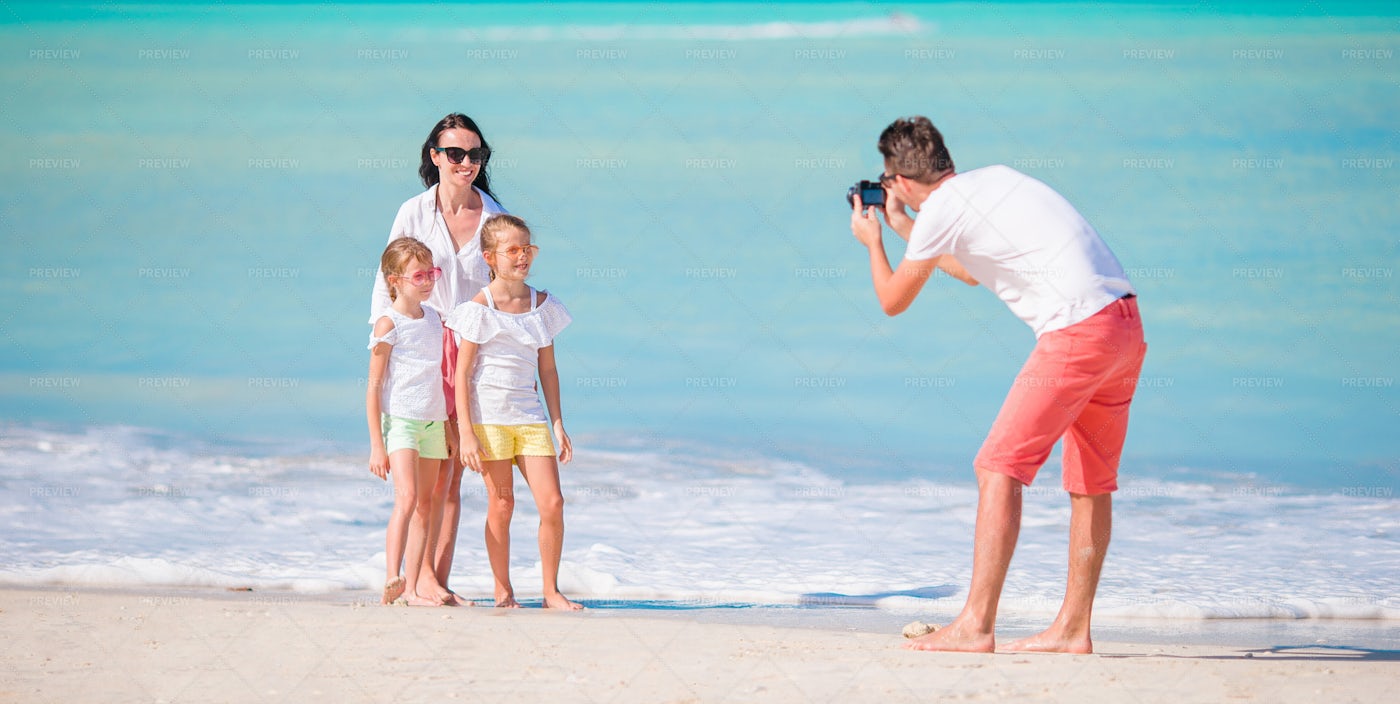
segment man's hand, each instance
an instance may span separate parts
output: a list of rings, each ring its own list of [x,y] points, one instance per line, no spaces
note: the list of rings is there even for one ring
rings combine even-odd
[[[886,187],[887,200],[884,209],[884,216],[886,224],[902,239],[908,242],[914,222],[906,210],[906,205],[894,189]]]
[[[868,248],[882,244],[881,231],[881,226],[874,213],[874,208],[863,208],[862,204],[858,198],[854,201],[851,222],[852,232],[856,239]]]

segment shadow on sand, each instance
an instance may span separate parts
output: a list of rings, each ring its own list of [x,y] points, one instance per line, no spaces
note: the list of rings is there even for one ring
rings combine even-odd
[[[1400,661],[1400,650],[1377,649],[1342,645],[1329,645],[1310,644],[1306,645],[1279,645],[1263,648],[1242,650],[1232,654],[1210,655],[1114,654],[1102,653],[1101,657],[1110,658],[1157,657],[1184,659],[1215,660],[1239,660],[1254,659],[1263,662],[1395,662]]]

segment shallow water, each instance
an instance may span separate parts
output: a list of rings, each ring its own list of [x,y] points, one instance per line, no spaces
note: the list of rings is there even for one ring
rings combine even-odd
[[[877,313],[861,253],[849,237],[842,197],[848,184],[879,172],[874,137],[895,116],[926,112],[944,129],[960,168],[1005,162],[1061,189],[1104,234],[1139,289],[1150,347],[1126,451],[1120,521],[1099,612],[1200,618],[1395,617],[1398,400],[1393,377],[1400,340],[1394,123],[1397,19],[1356,4],[1235,3],[1202,8],[1068,4],[913,5],[893,15],[870,5],[561,4],[456,8],[374,3],[315,10],[276,3],[219,7],[13,3],[1,23],[0,85],[11,99],[0,107],[0,231],[13,255],[0,262],[0,400],[5,580],[24,583],[232,585],[311,590],[361,589],[377,580],[388,492],[362,472],[365,312],[374,263],[398,204],[419,191],[413,157],[428,126],[448,110],[472,113],[497,151],[491,168],[500,200],[533,223],[543,248],[533,280],[568,303],[577,321],[558,341],[564,402],[580,461],[564,475],[571,513],[564,579],[590,598],[791,605],[828,597],[895,611],[944,608],[961,600],[974,490],[966,469],[1033,339],[988,292],[935,280],[910,312],[891,321]],[[1040,616],[1057,604],[1066,513],[1052,461],[1030,497],[1007,613]],[[485,588],[482,550],[464,542],[461,582]],[[521,591],[534,562],[518,548]]]

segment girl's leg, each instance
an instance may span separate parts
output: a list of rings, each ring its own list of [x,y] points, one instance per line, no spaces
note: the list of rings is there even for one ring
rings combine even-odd
[[[410,605],[421,606],[434,606],[442,604],[446,594],[431,571],[423,569],[423,565],[431,559],[430,542],[434,496],[431,488],[436,484],[442,460],[421,458],[415,454],[415,485],[418,489],[408,532],[405,566],[407,599]]]
[[[401,570],[412,516],[417,502],[416,468],[418,457],[417,451],[409,449],[395,450],[389,457],[390,473],[394,488],[394,505],[386,532],[386,583],[381,603],[391,603],[404,593],[405,585]],[[409,562],[410,568],[416,563]]]
[[[572,610],[582,609],[582,605],[574,603],[561,594],[558,588],[557,579],[562,552],[564,531],[563,510],[564,502],[560,486],[557,462],[553,456],[522,456],[517,458],[520,464],[521,472],[530,488],[540,516],[538,539],[542,569],[545,607]]]
[[[443,468],[434,487],[433,494],[434,503],[429,560],[425,564],[425,570],[431,570],[435,582],[442,586],[449,602],[456,605],[467,604],[452,592],[448,584],[453,562],[461,513],[461,483],[465,467],[456,458],[442,461]]]
[[[485,528],[485,541],[494,580],[494,594],[497,607],[517,608],[519,604],[515,600],[509,576],[510,537],[509,532],[514,504],[513,481],[513,469],[511,460],[495,460],[482,462],[482,475],[488,494],[488,504]]]

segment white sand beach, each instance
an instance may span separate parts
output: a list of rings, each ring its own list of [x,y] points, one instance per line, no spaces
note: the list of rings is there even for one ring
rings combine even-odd
[[[530,609],[507,612],[486,607],[426,609],[379,606],[368,601],[350,603],[271,593],[141,594],[100,591],[0,589],[0,618],[8,645],[0,656],[0,700],[26,702],[63,701],[144,702],[274,701],[673,702],[759,701],[776,702],[984,700],[1181,702],[1375,702],[1400,679],[1400,652],[1333,646],[1269,647],[1098,642],[1094,656],[928,654],[902,650],[900,634],[706,622],[683,611],[639,613],[600,609],[571,615]]]

